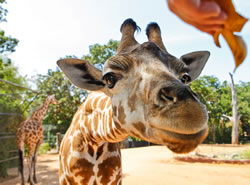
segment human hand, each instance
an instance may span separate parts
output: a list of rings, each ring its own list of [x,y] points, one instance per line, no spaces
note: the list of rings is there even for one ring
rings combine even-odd
[[[213,34],[217,31],[218,31],[222,30],[227,17],[226,13],[222,11],[219,5],[215,2],[210,1],[192,0],[167,0],[168,5],[169,9],[185,22],[195,27],[201,31],[209,34]]]

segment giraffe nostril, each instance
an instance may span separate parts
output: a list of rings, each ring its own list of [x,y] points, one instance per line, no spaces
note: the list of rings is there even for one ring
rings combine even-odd
[[[176,97],[171,94],[173,94],[172,91],[167,88],[162,88],[164,89],[161,89],[159,93],[160,99],[165,100],[163,101],[167,101],[176,102],[177,98]]]

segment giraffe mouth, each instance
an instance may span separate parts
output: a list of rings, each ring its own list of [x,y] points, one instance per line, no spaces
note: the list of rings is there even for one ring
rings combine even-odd
[[[159,129],[158,128],[155,132],[161,139],[164,145],[166,146],[172,151],[176,153],[186,153],[190,152],[195,149],[198,145],[202,143],[207,136],[208,134],[208,127],[206,126],[205,128],[198,132],[193,134],[182,134],[165,130]]]

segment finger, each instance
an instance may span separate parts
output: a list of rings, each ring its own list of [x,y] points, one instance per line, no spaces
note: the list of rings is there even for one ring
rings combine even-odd
[[[210,33],[218,31],[222,31],[224,27],[224,25],[212,24],[200,24],[191,20],[187,19],[184,20],[184,21],[189,24],[195,27],[201,31],[203,32]]]
[[[214,17],[204,18],[203,20],[201,19],[200,23],[203,24],[215,24],[220,25],[221,23],[221,25],[225,24],[227,16],[224,12],[221,12],[219,16],[218,17]]]
[[[221,8],[220,7],[217,3],[213,2],[209,2],[205,1],[205,2],[202,1],[198,10],[200,12],[200,16],[205,17],[217,17],[219,16],[221,12]]]
[[[224,27],[220,25],[205,25],[195,24],[192,26],[194,26],[198,29],[204,32],[209,32],[210,33],[218,31],[222,31]]]

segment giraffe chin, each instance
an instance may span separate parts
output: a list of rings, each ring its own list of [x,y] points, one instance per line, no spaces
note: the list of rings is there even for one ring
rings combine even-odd
[[[208,134],[209,129],[207,127],[197,133],[193,134],[181,134],[164,130],[160,130],[156,131],[157,135],[159,135],[162,139],[164,145],[168,147],[171,151],[181,154],[186,153],[193,151],[196,147],[204,141]]]

